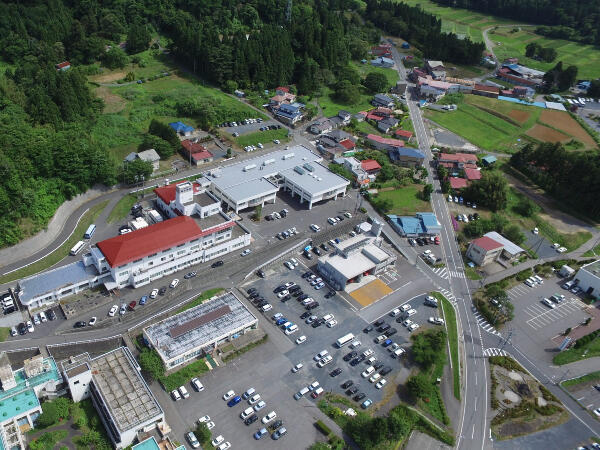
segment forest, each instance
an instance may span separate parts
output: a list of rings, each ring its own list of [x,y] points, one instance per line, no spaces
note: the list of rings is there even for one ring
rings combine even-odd
[[[482,13],[495,15],[515,20],[515,23],[532,23],[542,25],[535,31],[550,37],[567,39],[589,44],[600,45],[600,2],[593,0],[523,0],[519,1],[509,0],[431,0],[440,5],[474,10]]]
[[[560,144],[547,143],[536,146],[529,144],[511,157],[510,163],[553,196],[566,204],[583,215],[596,220],[600,220],[600,205],[598,201],[598,194],[600,190],[600,154],[596,152],[569,152]]]
[[[445,33],[441,31],[441,20],[417,7],[413,7],[406,4],[390,0],[367,0],[366,17],[387,33],[404,38],[421,50],[425,58],[442,60],[465,64],[474,64],[480,61],[485,47],[484,43],[475,43],[468,39],[459,39],[454,33]]]

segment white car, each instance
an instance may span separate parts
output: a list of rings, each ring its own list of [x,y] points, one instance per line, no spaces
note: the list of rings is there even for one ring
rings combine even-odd
[[[41,322],[44,323],[48,321],[47,317],[44,311],[43,311],[39,313]]]
[[[199,392],[204,390],[204,387],[197,377],[193,377],[191,381],[192,386]]]
[[[221,444],[217,447],[217,450],[229,450],[227,449],[231,448],[231,443],[228,441]]]
[[[248,399],[248,403],[251,405],[252,405],[258,402],[261,398],[260,394],[257,393]]]
[[[401,312],[399,308],[397,308],[393,310],[388,314],[392,317],[395,317],[399,315]]]
[[[245,419],[254,414],[254,409],[251,407],[249,407],[243,411],[240,415],[241,419]]]
[[[215,446],[215,447],[224,442],[224,439],[222,435],[219,435],[211,441],[212,445]]]
[[[114,317],[118,309],[118,305],[113,305],[110,309],[107,316]]]
[[[97,317],[94,316],[89,320],[88,325],[91,326],[95,325],[97,321]]]
[[[241,254],[241,256],[245,256],[251,253],[251,250],[249,249],[245,249]]]
[[[311,224],[310,227],[312,231],[316,232],[320,231],[321,228],[319,226],[315,224]]]
[[[184,386],[180,386],[178,389],[181,395],[184,399],[186,399],[190,397],[190,395],[187,390]]]
[[[179,283],[179,279],[174,279],[170,284],[170,288],[175,288]]]
[[[320,383],[319,382],[315,380],[308,386],[309,390],[312,391],[316,390],[320,385]]]
[[[206,416],[203,416],[198,419],[198,423],[205,423],[210,421],[211,419],[209,415],[204,415]]]
[[[178,390],[176,389],[171,392],[171,397],[172,395],[173,400],[177,401],[181,400],[181,396]]]
[[[376,373],[369,378],[369,382],[374,383],[378,381],[381,377],[382,376],[378,373]]]
[[[317,366],[321,368],[328,364],[332,362],[333,359],[331,355],[328,355],[323,358],[317,363]]]
[[[254,406],[254,410],[257,411],[258,411],[262,409],[266,406],[266,404],[265,402],[261,400],[256,404]]]
[[[152,299],[156,298],[158,294],[159,290],[158,289],[154,289],[151,291],[150,298]]]
[[[280,299],[284,297],[289,294],[289,291],[287,289],[283,289],[285,290],[280,291],[277,295]]]
[[[551,301],[547,298],[544,298],[541,302],[547,306],[552,309],[554,309],[556,305]]]
[[[369,366],[362,372],[361,376],[364,378],[366,378],[372,375],[375,371],[374,367],[373,366]]]
[[[27,321],[26,326],[27,324],[27,328],[29,333],[33,333],[34,331],[34,326],[31,321]]]
[[[125,314],[127,309],[127,305],[123,303],[120,308],[119,313],[119,315],[123,315]]]
[[[302,363],[298,363],[291,369],[292,373],[296,373],[297,372],[304,367]]]
[[[344,212],[343,216],[344,215],[347,218],[352,218],[352,214],[349,212]]]
[[[410,327],[413,323],[412,320],[408,319],[407,319],[401,323],[406,327]]]
[[[209,430],[213,429],[215,427],[215,423],[212,421],[208,422],[207,421],[206,425],[208,429]]]
[[[567,251],[567,248],[563,247],[559,247],[557,250],[557,252],[562,253],[563,253]]]
[[[561,246],[560,245],[559,243],[554,243],[553,245],[552,243],[552,248],[557,249]]]
[[[534,234],[538,235],[539,233],[539,229],[536,227],[532,230],[533,234]]]
[[[428,321],[433,324],[438,325],[444,325],[444,319],[443,319],[439,317],[429,317]]]
[[[375,386],[378,389],[380,389],[384,387],[387,382],[385,379],[386,378],[383,378],[377,382]]]
[[[36,313],[33,317],[33,321],[35,325],[39,325],[41,322],[39,317]]]
[[[275,139],[272,141],[276,144],[280,144],[280,140],[276,139]]]
[[[399,348],[401,346],[397,343],[393,343],[386,349],[390,352],[392,352]]]
[[[419,325],[416,323],[412,323],[412,324],[408,326],[408,330],[411,332],[412,332],[419,328]]]
[[[326,350],[324,350],[322,351],[316,355],[315,356],[313,359],[316,361],[317,361],[323,358],[329,354],[330,353]]]
[[[405,305],[400,306],[400,310],[403,312],[407,311],[411,309],[412,309],[411,305],[407,303],[408,304],[403,304]]]
[[[290,270],[294,269],[294,265],[290,262],[289,261],[285,261],[284,264],[284,266]]]
[[[307,338],[305,335],[303,335],[296,339],[296,344],[300,345],[301,344],[305,342],[306,342]]]
[[[271,310],[273,309],[271,308],[273,308],[271,304],[266,304],[261,307],[261,308],[263,312],[267,312]]]
[[[269,413],[264,417],[261,420],[263,424],[266,424],[270,422],[276,418],[277,416],[275,412],[276,411],[272,411]]]
[[[334,218],[331,217],[327,219],[327,222],[332,225],[335,225],[337,222],[338,221]]]
[[[417,310],[413,309],[408,309],[410,310],[406,311],[406,316],[409,317],[417,313]]]
[[[200,446],[200,444],[197,439],[194,433],[193,432],[189,432],[185,434],[188,441],[192,448],[199,448]]]
[[[231,398],[235,396],[235,394],[234,390],[230,390],[225,394],[223,396],[223,400],[227,401],[231,399]]]
[[[338,322],[334,319],[331,320],[326,322],[327,327],[332,328],[336,326]]]

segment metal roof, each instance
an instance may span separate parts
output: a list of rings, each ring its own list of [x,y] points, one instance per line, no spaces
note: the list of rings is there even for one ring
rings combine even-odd
[[[505,250],[513,256],[526,251],[520,247],[504,237],[498,233],[494,231],[485,234],[484,237],[487,237],[503,245]]]

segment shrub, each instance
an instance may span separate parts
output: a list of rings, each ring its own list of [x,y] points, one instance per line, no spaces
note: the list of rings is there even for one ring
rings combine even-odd
[[[533,274],[533,270],[531,269],[526,269],[516,274],[516,277],[515,277],[517,281],[523,281],[532,276]]]
[[[493,356],[489,358],[490,364],[494,364],[509,370],[519,371],[525,373],[529,373],[513,359],[509,357],[503,356]]]
[[[315,425],[325,436],[329,436],[332,432],[330,428],[324,423],[320,420],[318,420],[315,424]]]

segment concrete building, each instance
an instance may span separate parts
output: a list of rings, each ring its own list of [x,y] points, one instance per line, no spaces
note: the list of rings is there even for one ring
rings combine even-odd
[[[374,222],[369,232],[359,234],[334,245],[334,252],[323,256],[319,257],[317,271],[325,279],[337,290],[344,290],[354,283],[360,283],[365,276],[375,275],[396,261],[396,256],[389,253],[382,248],[382,239],[380,233],[383,226],[380,222]]]
[[[499,243],[503,246],[502,252],[497,260],[497,262],[501,263],[502,265],[507,266],[518,258],[525,253],[525,250],[503,236],[496,232],[492,231],[484,234],[484,237],[487,237]]]
[[[441,225],[434,213],[417,213],[415,217],[388,215],[387,217],[394,230],[400,235],[404,237],[410,237],[433,236],[441,233]]]
[[[324,159],[303,146],[297,145],[287,149],[274,152],[238,163],[212,170],[205,176],[209,183],[209,191],[237,213],[244,209],[275,202],[277,192],[282,189],[291,193],[292,197],[298,196],[301,204],[306,202],[310,210],[314,203],[324,200],[336,198],[345,194],[349,181],[342,177],[333,173],[319,163]]]
[[[214,351],[220,345],[234,339],[252,329],[257,329],[258,320],[230,290],[185,311],[148,326],[143,331],[143,335],[148,345],[155,349],[160,356],[165,366],[169,370],[175,367],[187,364]]]
[[[486,236],[473,240],[470,244],[467,250],[466,255],[469,259],[479,266],[484,266],[498,259],[502,252],[503,248],[502,244]]]
[[[41,354],[23,361],[23,367],[17,370],[13,370],[6,352],[1,352],[0,357],[0,379],[2,386],[0,393],[0,449],[26,449],[23,434],[34,427],[38,416],[42,413],[40,398],[53,398],[57,396],[63,380],[57,368],[55,361],[50,357],[45,359]]]
[[[600,260],[585,265],[580,268],[574,278],[577,282],[577,285],[587,294],[596,298],[600,298]]]
[[[86,353],[72,358],[62,364],[63,373],[68,385],[73,401],[77,402],[90,397],[109,437],[116,449],[126,448],[133,443],[139,431],[148,431],[152,429],[164,430],[168,428],[164,422],[164,412],[141,375],[139,366],[127,347],[122,347],[95,358]]]
[[[168,184],[154,189],[154,193],[157,195],[156,202],[157,207],[162,213],[171,218],[183,215],[188,216],[196,215],[201,218],[205,218],[211,216],[219,214],[221,210],[221,202],[207,190],[207,186],[200,183],[207,180],[201,178],[197,182],[183,181],[173,184]]]

